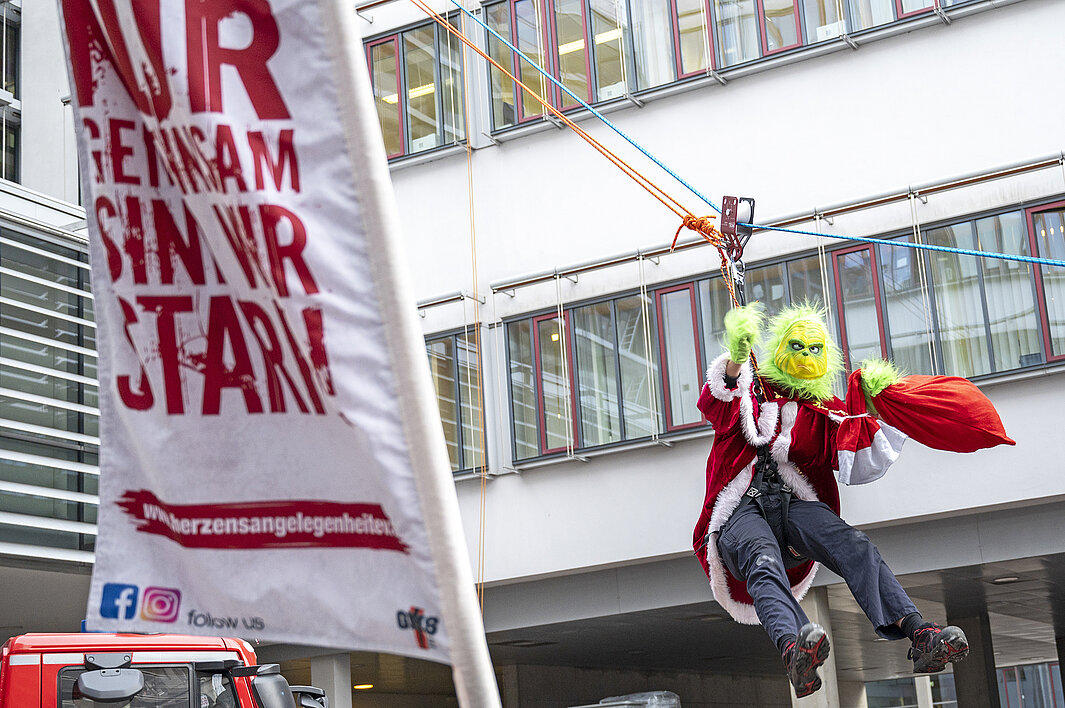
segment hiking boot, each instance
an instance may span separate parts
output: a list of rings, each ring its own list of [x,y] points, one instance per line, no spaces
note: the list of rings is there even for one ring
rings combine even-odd
[[[801,628],[796,640],[788,645],[782,655],[787,674],[795,690],[796,697],[801,698],[816,692],[822,685],[822,681],[815,670],[826,661],[830,652],[830,643],[822,627],[814,623],[808,623]]]
[[[965,658],[969,652],[969,646],[964,632],[956,626],[943,627],[933,622],[915,632],[912,646],[908,653],[908,658],[913,660],[914,664],[913,672],[919,674],[941,672],[948,663],[955,663]]]

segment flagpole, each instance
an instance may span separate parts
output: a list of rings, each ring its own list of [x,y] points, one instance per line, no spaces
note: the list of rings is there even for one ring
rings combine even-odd
[[[355,8],[342,0],[319,0],[326,32],[339,53],[332,57],[337,74],[338,97],[347,145],[358,194],[367,198],[359,203],[379,301],[387,344],[397,384],[397,398],[438,580],[445,623],[450,640],[453,674],[460,705],[472,708],[494,708],[501,705],[478,603],[440,418],[426,360],[424,338],[415,320],[415,301],[408,283],[407,266],[399,250],[400,235],[392,187],[377,116],[368,97],[372,95],[360,36],[354,27]]]

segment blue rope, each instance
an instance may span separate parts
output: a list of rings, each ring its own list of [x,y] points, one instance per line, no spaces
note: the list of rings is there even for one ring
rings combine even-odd
[[[1065,260],[1027,256],[1008,254],[1004,253],[942,246],[901,241],[892,241],[881,239],[814,232],[788,228],[765,225],[738,224],[760,230],[768,230],[805,235],[831,238],[883,245],[959,254],[964,255],[1014,261],[1035,264],[1061,267],[1065,267]]]
[[[714,203],[610,121],[601,113],[578,96],[560,81],[532,60],[508,40],[471,13],[457,0],[450,1],[465,15],[474,21],[538,71],[542,75],[576,101],[616,133],[713,209],[719,213],[721,209]],[[1065,260],[1015,255],[995,252],[981,251],[907,242],[897,242],[878,239],[830,234],[820,234],[815,232],[779,227],[740,224],[762,230],[768,230],[877,244],[885,244],[923,250],[944,252],[1051,266],[1065,267]]]
[[[717,212],[722,210],[711,200],[705,196],[605,117],[604,115],[583,100],[557,79],[542,68],[538,63],[533,61],[509,41],[463,7],[458,0],[451,0],[456,7],[499,40],[520,57],[530,64],[542,75],[562,90],[611,129],[690,191]]]

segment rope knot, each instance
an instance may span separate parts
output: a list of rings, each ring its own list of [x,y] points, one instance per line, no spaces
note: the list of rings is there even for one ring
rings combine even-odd
[[[717,218],[713,216],[702,216],[698,217],[692,214],[688,213],[683,215],[682,219],[682,223],[678,228],[670,248],[671,253],[674,250],[681,231],[684,228],[697,232],[708,242],[718,248],[725,244],[720,233],[716,228],[712,221]]]

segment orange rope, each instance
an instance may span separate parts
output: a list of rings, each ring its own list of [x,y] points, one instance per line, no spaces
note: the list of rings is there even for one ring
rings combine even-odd
[[[455,36],[468,47],[508,77],[580,137],[642,187],[667,208],[682,219],[682,225],[678,228],[677,237],[682,228],[688,228],[699,233],[720,251],[723,243],[721,234],[710,221],[717,217],[709,216],[697,217],[677,200],[582,129],[571,119],[530,88],[471,41],[459,30],[421,0],[411,0],[413,4],[421,9],[442,27]]]

